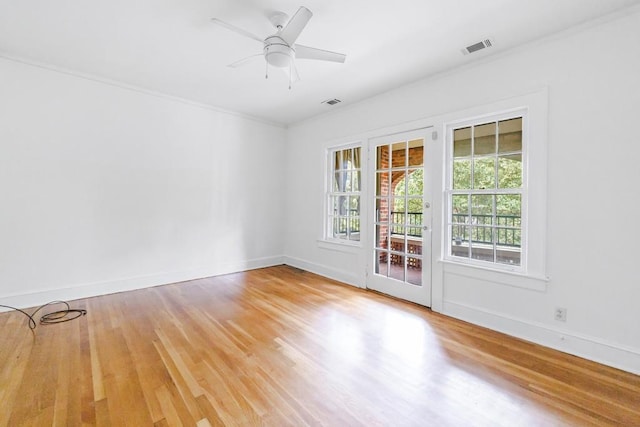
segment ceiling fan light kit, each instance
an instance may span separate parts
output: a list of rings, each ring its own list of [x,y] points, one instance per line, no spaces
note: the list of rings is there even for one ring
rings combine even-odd
[[[295,54],[294,50],[279,37],[275,35],[265,39],[264,56],[268,64],[280,68],[289,67],[295,58]]]
[[[313,15],[310,10],[302,5],[291,19],[284,12],[274,12],[270,14],[269,19],[276,29],[276,33],[268,36],[264,39],[250,32],[215,18],[211,19],[214,23],[243,36],[259,42],[263,44],[263,53],[250,56],[228,65],[233,68],[246,64],[252,58],[262,55],[265,59],[268,71],[268,65],[282,69],[289,69],[290,82],[293,73],[297,74],[295,59],[310,59],[342,63],[346,60],[346,55],[339,53],[296,44],[297,39]]]

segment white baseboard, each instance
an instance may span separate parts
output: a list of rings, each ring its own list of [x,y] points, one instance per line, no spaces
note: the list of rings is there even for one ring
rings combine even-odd
[[[446,315],[494,330],[583,358],[629,372],[640,375],[640,351],[614,344],[598,338],[578,334],[560,329],[553,328],[542,324],[526,321],[483,309],[449,301],[444,301],[442,314]]]
[[[236,263],[213,266],[196,270],[167,272],[91,283],[79,284],[64,288],[34,291],[26,293],[0,297],[0,304],[6,305],[18,308],[26,308],[39,306],[48,302],[58,300],[71,301],[77,299],[116,293],[202,278],[215,276],[283,264],[285,259],[281,256],[276,256],[240,261]],[[0,312],[9,310],[0,306]]]
[[[289,256],[285,256],[284,259],[285,264],[329,278],[338,281],[357,287],[363,288],[365,284],[352,272],[335,269],[322,265],[314,263],[298,258]]]

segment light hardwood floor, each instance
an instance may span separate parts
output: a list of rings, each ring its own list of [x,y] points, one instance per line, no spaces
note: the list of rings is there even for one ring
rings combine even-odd
[[[32,335],[23,316],[16,312],[0,314],[0,426],[38,425],[185,426],[232,425],[441,426],[640,425],[640,377],[590,362],[446,317],[414,305],[344,285],[307,272],[283,266],[74,301],[72,307],[88,309],[87,316],[67,323],[38,327]]]

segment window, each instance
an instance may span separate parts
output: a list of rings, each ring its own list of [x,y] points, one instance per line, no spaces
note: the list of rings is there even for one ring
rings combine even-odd
[[[460,123],[448,127],[447,233],[446,252],[447,259],[522,271],[524,266],[526,246],[523,238],[526,234],[526,223],[523,219],[523,208],[526,204],[526,164],[523,160],[526,150],[526,136],[523,131],[526,119],[525,111]]]
[[[349,242],[360,242],[360,214],[361,192],[361,146],[356,146],[329,149],[328,156],[327,214],[326,239]]]

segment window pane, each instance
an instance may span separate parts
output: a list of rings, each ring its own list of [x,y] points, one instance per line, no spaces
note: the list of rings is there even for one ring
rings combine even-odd
[[[475,227],[471,227],[472,254],[472,258],[478,258],[473,255],[473,248],[480,246],[491,246],[490,252],[493,252],[493,228],[491,227],[473,226]]]
[[[341,234],[346,232],[346,227],[343,221],[343,218],[335,217],[333,220],[333,236],[334,238],[338,238]]]
[[[343,150],[343,164],[342,169],[352,169],[353,167],[353,150],[351,149],[345,149],[347,150]]]
[[[407,143],[405,142],[400,142],[392,145],[392,152],[391,154],[392,158],[391,162],[392,168],[407,167],[406,151]]]
[[[389,194],[390,182],[390,172],[378,172],[376,175],[376,196],[386,196]]]
[[[357,147],[353,149],[353,168],[356,169],[360,169],[361,167],[361,147]]]
[[[418,258],[408,257],[407,260],[407,277],[406,282],[414,285],[421,286],[422,284],[422,260]]]
[[[399,212],[403,213],[406,212],[405,202],[405,198],[394,198],[393,201],[393,212]]]
[[[423,196],[423,169],[410,169],[408,171],[407,194],[409,196]]]
[[[384,251],[377,250],[375,253],[375,273],[387,277],[389,276],[388,267],[388,261],[389,257],[388,252]]]
[[[350,199],[349,203],[349,207],[351,214],[351,216],[354,216],[359,215],[360,209],[359,210],[360,204],[360,197],[358,196],[351,196]]]
[[[356,172],[352,172],[352,191],[357,192],[361,191],[361,172],[359,171],[354,171]]]
[[[496,253],[496,262],[498,263],[511,265],[518,266],[521,264],[521,247],[506,247],[498,246]]]
[[[335,172],[333,175],[333,181],[332,190],[333,192],[342,191],[340,186],[342,181],[342,173],[340,172]]]
[[[347,238],[348,228],[348,218],[344,216],[338,218],[339,222],[339,232],[340,238]]]
[[[505,120],[499,122],[498,126],[499,130],[499,141],[498,152],[501,153],[522,151],[522,118],[517,118],[513,119]]]
[[[406,193],[406,184],[407,171],[394,171],[392,177],[393,182],[395,183],[393,189],[393,195],[398,196],[404,196]]]
[[[422,226],[416,223],[411,223],[412,226],[408,226],[406,231],[408,236],[419,238],[422,237]],[[421,220],[421,214],[420,216],[420,222]],[[412,215],[410,215],[411,219]]]
[[[421,218],[423,210],[422,205],[422,198],[407,198],[407,223],[414,224],[419,220],[421,224]]]
[[[401,255],[390,253],[390,264],[389,277],[401,281],[405,281],[405,257]]]
[[[474,159],[474,189],[490,189],[495,188],[495,158],[483,158],[479,159]]]
[[[520,218],[521,214],[521,195],[517,194],[509,195],[496,195],[496,213],[499,217],[502,216],[512,216]],[[500,223],[499,221],[499,225],[518,226],[520,224],[516,224]]]
[[[333,215],[337,215],[338,214],[339,206],[339,201],[338,197],[334,196],[330,196],[329,199],[329,213]]]
[[[494,154],[496,151],[496,123],[490,123],[474,127],[474,148],[473,150],[474,156],[481,155]]]
[[[360,217],[358,216],[353,217],[353,216],[349,218],[350,225],[349,223],[349,239],[353,241],[359,241],[360,239]]]
[[[400,225],[404,224],[404,212],[400,212],[392,211],[390,215],[390,224],[396,224]]]
[[[492,241],[492,229],[488,227],[482,227],[478,228],[474,227],[472,231],[471,258],[473,259],[491,262],[495,262],[494,255],[494,251]],[[484,239],[486,240],[479,240]]]
[[[417,140],[409,141],[409,163],[408,161],[409,166],[423,166],[423,149],[424,143],[422,139]]]
[[[333,157],[334,164],[333,165],[333,169],[335,170],[339,170],[341,169],[342,161],[342,152],[340,151],[336,151]]]
[[[453,158],[463,157],[467,157],[471,156],[471,127],[454,130],[453,135]]]
[[[507,228],[497,227],[495,233],[496,233],[495,237],[496,243],[498,247],[509,248],[521,248],[521,232],[520,228]]]
[[[451,255],[455,256],[468,258],[469,256],[468,250],[469,238],[469,227],[461,225],[451,225],[451,235],[452,239],[451,248]]]
[[[499,188],[520,188],[522,185],[522,154],[512,154],[514,155],[500,156],[498,159],[498,166]]]
[[[470,160],[454,160],[453,165],[453,189],[471,189],[471,164]]]
[[[494,199],[494,195],[471,195],[471,201],[472,205],[471,208],[472,220],[475,225],[492,225],[493,209]]]
[[[377,149],[377,158],[376,163],[377,161],[376,167],[378,170],[387,169],[390,167],[390,163],[389,146],[379,146]]]
[[[348,200],[347,196],[338,196],[336,197],[337,201],[337,210],[336,214],[344,216],[347,214],[348,204]]]
[[[389,248],[389,235],[388,230],[389,230],[387,225],[376,225],[376,248],[387,249]]]
[[[452,195],[452,222],[457,223],[462,223],[466,222],[466,219],[469,212],[469,195]]]
[[[351,192],[352,190],[352,172],[343,172],[343,176],[344,184],[343,191],[347,192]]]
[[[389,203],[387,198],[376,198],[376,211],[377,215],[376,216],[377,222],[387,223],[389,219]]]
[[[402,236],[405,234],[406,230],[404,226],[400,224],[392,224],[391,227],[391,235]]]
[[[421,259],[422,251],[422,242],[418,240],[408,238],[407,241],[407,254],[411,255],[412,257],[417,259]],[[411,266],[411,263],[407,265]]]
[[[393,251],[406,253],[406,246],[404,234],[404,227],[398,227],[399,233],[396,234],[392,233],[390,241],[391,247],[389,248]]]

